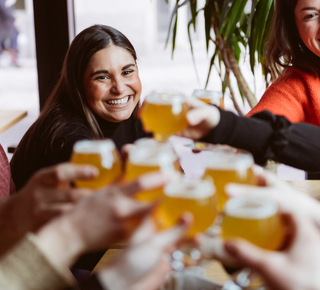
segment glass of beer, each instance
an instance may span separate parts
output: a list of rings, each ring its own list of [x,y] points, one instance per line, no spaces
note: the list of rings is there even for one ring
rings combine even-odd
[[[155,210],[153,216],[156,227],[160,230],[166,229],[175,225],[179,220],[182,214],[187,211],[193,215],[193,224],[187,233],[187,238],[181,246],[171,254],[171,265],[174,270],[179,271],[183,270],[185,267],[198,265],[205,259],[199,250],[190,239],[198,232],[204,232],[207,234],[209,229],[213,224],[217,214],[217,202],[214,185],[211,179],[204,180],[200,179],[187,179],[184,175],[164,186],[164,193],[165,195],[161,202]]]
[[[278,208],[276,204],[270,200],[252,196],[242,196],[233,198],[232,198],[226,203],[222,225],[222,236],[224,239],[235,238],[242,238],[262,248],[269,250],[277,250],[283,245],[285,230],[282,220],[278,212]]]
[[[186,113],[189,109],[189,106],[186,101],[186,96],[180,93],[155,91],[146,97],[144,101],[140,110],[140,117],[145,131],[153,132],[154,136],[157,140],[162,142],[167,141],[170,136],[181,131],[187,127]]]
[[[121,159],[119,153],[116,148],[114,142],[110,139],[105,140],[83,140],[79,141],[74,144],[73,151],[71,157],[71,162],[75,164],[88,164],[93,165],[99,169],[99,174],[96,178],[88,180],[75,180],[74,182],[77,187],[94,189],[98,189],[108,185],[120,177],[122,173],[122,168]]]
[[[224,102],[222,93],[218,91],[208,90],[199,89],[195,89],[192,94],[192,96],[197,98],[202,101],[208,104],[212,104],[224,109]]]
[[[228,195],[225,191],[226,184],[231,182],[238,183],[256,185],[256,178],[253,170],[254,162],[253,155],[252,157],[251,153],[227,146],[223,147],[219,147],[216,149],[212,149],[212,154],[208,157],[205,170],[204,177],[210,176],[213,178],[217,193],[218,199],[218,211],[222,212],[225,204],[228,199]]]
[[[225,213],[221,228],[221,235],[223,239],[240,238],[244,239],[262,248],[273,251],[281,248],[284,242],[286,233],[285,226],[278,211],[278,207],[273,201],[263,198],[252,196],[242,196],[238,197],[232,198],[225,204]],[[232,275],[233,277],[233,283],[245,289],[264,289],[264,282],[261,276],[257,273],[249,268],[245,268]]]
[[[128,182],[133,180],[139,177],[140,175],[154,171],[160,171],[174,174],[179,172],[180,166],[177,156],[170,142],[159,142],[152,138],[143,138],[134,142],[134,147],[129,153],[128,158],[126,162],[124,180]],[[153,201],[163,196],[163,188],[156,188],[158,189],[147,190],[140,192],[136,194],[135,198],[142,201]]]
[[[224,101],[223,97],[222,92],[210,90],[200,89],[195,89],[192,94],[192,96],[202,101],[207,104],[212,104],[224,109]],[[210,150],[211,144],[210,144],[203,142],[195,141],[191,144],[192,150],[194,153],[198,153],[204,150]]]
[[[212,179],[188,179],[182,176],[167,184],[164,188],[164,197],[155,211],[154,217],[156,225],[159,229],[166,229],[176,224],[183,213],[187,211],[193,214],[194,220],[193,225],[187,233],[188,237],[193,237],[198,232],[205,232],[213,223],[217,214],[217,201],[215,193],[215,188]]]

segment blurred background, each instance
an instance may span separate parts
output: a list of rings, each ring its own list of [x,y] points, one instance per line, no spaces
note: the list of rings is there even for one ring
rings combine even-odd
[[[14,6],[15,23],[18,31],[18,57],[16,66],[10,65],[10,51],[4,50],[0,56],[0,110],[28,110],[28,116],[8,130],[0,135],[0,142],[5,149],[9,146],[18,144],[20,139],[40,113],[39,91],[43,90],[39,85],[38,80],[46,73],[38,67],[40,49],[45,50],[38,43],[44,35],[49,38],[60,37],[44,27],[34,27],[41,17],[52,17],[54,25],[58,27],[61,22],[58,13],[47,11],[42,8],[43,3],[56,3],[60,5],[67,4],[67,12],[69,16],[69,31],[75,31],[69,37],[69,43],[75,35],[87,27],[94,24],[105,24],[115,27],[127,36],[136,49],[138,57],[138,65],[143,88],[142,96],[144,97],[153,90],[159,88],[178,90],[186,94],[191,94],[194,89],[204,88],[210,63],[210,54],[206,49],[204,25],[198,20],[196,30],[192,35],[195,63],[193,62],[188,38],[187,25],[190,18],[190,11],[187,6],[180,10],[178,22],[178,31],[175,50],[172,55],[171,38],[167,46],[166,45],[171,13],[176,1],[154,0],[89,0],[5,0]],[[221,91],[221,80],[216,72],[212,70],[207,89]],[[250,83],[259,99],[265,89],[265,84],[257,79]],[[234,111],[233,105],[229,97],[225,95],[225,108]],[[241,69],[245,73],[251,69],[244,58]],[[241,97],[237,96],[244,112],[248,112],[250,107],[242,102]],[[286,179],[292,179],[292,172],[286,169],[282,175]],[[295,173],[294,179],[300,179],[301,173]],[[50,86],[46,85],[46,89],[50,90]],[[209,46],[209,52],[213,49]],[[8,154],[9,160],[12,154]]]

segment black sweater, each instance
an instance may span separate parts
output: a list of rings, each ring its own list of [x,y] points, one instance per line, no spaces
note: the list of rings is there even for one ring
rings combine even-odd
[[[261,112],[250,117],[239,117],[231,112],[220,110],[221,115],[221,119],[218,126],[207,135],[202,141],[217,144],[226,144],[238,148],[246,150],[252,153],[257,164],[263,165],[269,159],[295,167],[307,171],[320,171],[320,128],[311,124],[301,123],[290,123],[285,117],[274,115],[268,111]]]
[[[19,144],[16,149],[10,164],[11,166],[12,177],[18,191],[24,185],[34,172],[45,167],[68,161],[71,155],[73,146],[77,141],[85,139],[92,139],[94,138],[92,133],[79,118],[70,119],[70,120],[63,130],[63,133],[55,139],[53,145],[49,144],[49,138],[44,137],[44,140],[32,140],[36,138],[31,137],[30,130],[28,130]],[[136,140],[143,137],[151,136],[151,134],[147,133],[143,130],[141,120],[136,117],[134,112],[129,119],[118,123],[113,123],[102,119],[97,116],[96,117],[104,137],[112,139],[115,143],[118,150],[125,144],[132,143]],[[32,149],[26,153],[26,142],[32,141]],[[48,128],[50,125],[41,124],[41,128]],[[45,129],[40,130],[45,132]]]

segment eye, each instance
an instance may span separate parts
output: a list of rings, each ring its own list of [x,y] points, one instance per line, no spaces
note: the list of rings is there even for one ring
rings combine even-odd
[[[303,19],[305,20],[312,19],[318,16],[318,13],[310,13],[306,15],[305,15]]]
[[[106,80],[110,78],[106,75],[100,75],[102,76],[98,76],[94,79],[97,80]]]
[[[125,70],[124,72],[123,70],[123,75],[126,76],[127,76],[133,73],[135,71],[133,70]]]

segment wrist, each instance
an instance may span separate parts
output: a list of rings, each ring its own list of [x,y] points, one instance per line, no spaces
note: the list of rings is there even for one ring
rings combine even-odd
[[[50,222],[40,229],[36,235],[38,240],[39,246],[51,260],[54,263],[58,266],[63,267],[70,267],[83,252],[84,248],[82,241],[77,234],[76,227],[73,226],[71,221],[68,215],[64,215]]]

